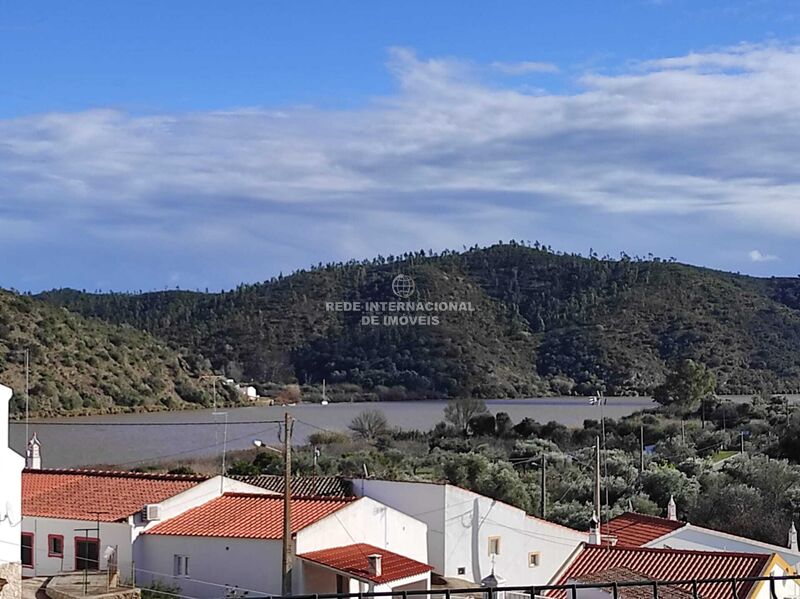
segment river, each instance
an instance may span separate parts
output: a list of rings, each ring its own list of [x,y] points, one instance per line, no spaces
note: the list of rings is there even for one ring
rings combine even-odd
[[[382,410],[392,426],[408,429],[429,430],[443,418],[444,401],[415,401],[410,402],[340,403],[327,405],[305,404],[289,407],[267,406],[228,408],[225,415],[214,415],[212,410],[205,410],[80,417],[32,421],[29,426],[29,434],[37,433],[42,445],[43,467],[56,468],[109,464],[130,467],[161,459],[204,456],[220,453],[225,437],[224,419],[228,420],[226,445],[228,450],[251,448],[253,439],[260,439],[269,445],[278,444],[278,424],[287,410],[296,419],[293,441],[303,444],[310,434],[319,429],[345,431],[354,417],[364,409],[373,408]],[[492,413],[507,412],[515,423],[526,417],[542,422],[555,421],[568,426],[581,426],[585,419],[600,419],[600,407],[590,405],[587,398],[565,397],[551,397],[510,400],[490,400],[486,402]],[[618,418],[655,405],[648,397],[609,397],[602,410],[606,417]],[[23,454],[25,435],[25,422],[11,422],[11,444]]]

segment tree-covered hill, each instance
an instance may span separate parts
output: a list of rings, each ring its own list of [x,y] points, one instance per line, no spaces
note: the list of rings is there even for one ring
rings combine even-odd
[[[222,293],[174,291],[139,294],[94,294],[62,289],[40,295],[42,299],[75,312],[143,329],[192,357],[193,368],[213,368],[234,378],[261,382],[356,384],[371,395],[387,398],[446,396],[516,397],[536,394],[605,393],[648,393],[663,380],[668,367],[687,357],[705,364],[716,374],[719,393],[784,392],[800,391],[800,281],[792,279],[758,279],[655,259],[583,257],[556,253],[545,247],[513,243],[440,254],[421,252],[366,261],[324,265]],[[417,291],[411,300],[471,302],[474,311],[441,313],[439,326],[362,326],[358,314],[325,310],[326,301],[395,301],[390,282],[399,272],[413,277]]]
[[[25,350],[30,351],[30,409],[32,414],[39,416],[131,410],[175,409],[203,403],[208,395],[198,386],[197,375],[180,355],[166,343],[129,326],[118,326],[80,316],[30,297],[0,290],[0,381],[15,391],[11,410],[20,414],[24,408],[25,386]]]

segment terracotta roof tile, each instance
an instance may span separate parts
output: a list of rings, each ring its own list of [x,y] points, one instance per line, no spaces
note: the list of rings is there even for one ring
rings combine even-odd
[[[283,530],[283,498],[278,496],[238,493],[227,493],[222,496],[157,525],[144,534],[239,538],[264,539],[274,540],[282,538]],[[353,499],[327,498],[293,498],[292,503],[292,534],[322,519],[353,502]]]
[[[650,580],[679,580],[761,576],[765,568],[772,558],[770,554],[741,553],[717,551],[703,551],[631,547],[586,545],[568,567],[557,583],[562,584],[618,568],[625,568],[640,574]],[[730,599],[731,587],[727,584],[701,583],[698,589],[702,599]],[[738,589],[738,597],[745,599],[752,587],[752,583],[741,583]],[[691,591],[690,585],[678,585],[678,590]],[[564,598],[565,592],[552,592],[553,597]]]
[[[627,582],[644,582],[653,580],[643,574],[624,567],[620,567],[581,576],[578,581],[582,583],[595,584]],[[618,596],[622,599],[654,599],[653,586],[627,586],[618,588]],[[689,592],[673,586],[659,586],[658,593],[659,599],[690,599],[694,596]],[[607,591],[612,594],[610,586]]]
[[[617,517],[610,520],[602,529],[603,535],[607,534],[616,537],[618,545],[633,547],[641,547],[654,540],[686,525],[685,522],[630,512],[626,512]]]
[[[392,582],[432,571],[433,567],[389,551],[366,544],[356,544],[306,553],[298,556],[303,559],[321,564],[360,579],[371,581],[378,584],[383,584]],[[369,573],[368,556],[373,554],[381,555],[381,576],[375,576]]]
[[[205,477],[142,473],[82,470],[24,470],[22,477],[22,508],[24,516],[32,516],[68,519],[95,520],[110,522],[122,520],[140,511],[146,504],[157,503],[182,492],[204,481]]]
[[[300,476],[292,478],[292,495],[296,497],[300,496],[329,497],[353,497],[352,484],[349,480],[336,476]],[[235,479],[245,483],[279,493],[284,493],[284,477],[280,475],[253,475],[251,476],[234,476]]]

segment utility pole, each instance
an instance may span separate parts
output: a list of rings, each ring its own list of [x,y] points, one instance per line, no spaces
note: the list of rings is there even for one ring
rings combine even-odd
[[[541,474],[541,518],[546,520],[547,508],[546,476],[547,460],[546,455],[542,453]]]
[[[644,473],[644,461],[645,461],[644,457],[645,453],[644,440],[643,425],[640,425],[640,473]]]
[[[30,353],[29,349],[25,349],[25,373],[26,381],[25,404],[25,443],[26,446],[30,438],[29,435],[29,402],[30,398],[29,393],[30,379],[29,375],[30,363]]]
[[[292,417],[286,411],[284,425],[284,518],[282,564],[282,595],[287,596],[292,595],[292,569],[293,565],[292,552],[291,523],[291,455]]]
[[[744,454],[745,452],[745,445],[744,434],[744,430],[742,430],[741,432],[740,430],[741,448],[741,453]]]
[[[596,436],[595,453],[595,481],[594,498],[595,510],[598,521],[598,528],[600,531],[601,509],[601,501],[600,478],[601,474],[600,469],[600,437]]]

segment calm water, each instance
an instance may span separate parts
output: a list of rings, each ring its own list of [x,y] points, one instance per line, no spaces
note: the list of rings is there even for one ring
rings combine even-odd
[[[43,465],[48,468],[98,464],[136,465],[147,461],[171,457],[212,455],[221,452],[224,434],[224,415],[214,416],[211,410],[99,416],[51,420],[30,425],[30,433],[36,432],[42,443]],[[382,410],[392,425],[407,429],[429,430],[443,418],[444,401],[417,401],[413,402],[344,403],[327,405],[303,404],[291,407],[248,407],[227,409],[228,427],[227,444],[228,450],[252,447],[252,441],[257,438],[269,444],[278,444],[278,424],[260,422],[281,420],[287,410],[296,418],[294,439],[301,444],[314,430],[324,429],[345,431],[354,417],[365,408],[376,408]],[[493,414],[505,410],[516,423],[527,416],[543,423],[554,420],[569,426],[579,426],[586,418],[600,418],[600,408],[589,405],[587,398],[563,397],[517,400],[494,400],[486,402]],[[606,417],[617,418],[653,405],[649,398],[609,398],[603,409]],[[24,445],[25,423],[16,422],[11,425],[11,443],[21,454]],[[158,423],[162,426],[119,426],[119,424]],[[91,422],[93,426],[75,426]],[[186,423],[203,423],[196,427]]]

